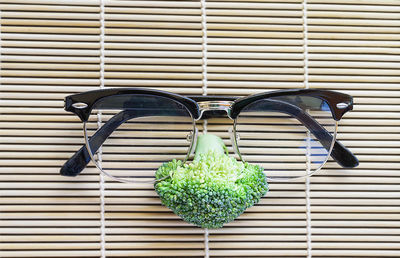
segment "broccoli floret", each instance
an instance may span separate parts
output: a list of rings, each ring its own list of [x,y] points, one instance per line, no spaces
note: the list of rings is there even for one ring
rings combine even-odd
[[[241,214],[248,208],[259,202],[260,198],[266,194],[268,190],[268,185],[263,170],[260,166],[250,164],[237,161],[235,158],[228,156],[226,147],[220,137],[210,134],[206,134],[198,137],[198,141],[195,157],[192,163],[186,164],[179,160],[173,160],[162,165],[156,172],[156,178],[155,189],[161,199],[163,205],[165,205],[184,220],[203,228],[220,228],[226,223],[232,221]]]

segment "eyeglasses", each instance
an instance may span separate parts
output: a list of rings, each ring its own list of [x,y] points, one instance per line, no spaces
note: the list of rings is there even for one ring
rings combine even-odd
[[[184,96],[163,91],[138,88],[114,88],[98,90],[67,96],[65,100],[65,110],[76,114],[83,123],[85,143],[61,168],[60,173],[65,176],[78,176],[91,159],[98,169],[107,176],[123,182],[154,182],[155,163],[159,165],[175,158],[187,161],[192,158],[196,143],[200,119],[206,119],[214,125],[214,131],[225,139],[230,138],[230,149],[241,161],[259,164],[264,167],[268,180],[290,180],[309,176],[321,169],[330,156],[342,167],[350,168],[358,166],[358,159],[336,139],[338,122],[346,112],[352,110],[353,104],[351,96],[338,92],[325,90],[305,89],[271,91],[240,98],[227,96]],[[226,120],[233,120],[228,133],[221,128],[226,124]]]

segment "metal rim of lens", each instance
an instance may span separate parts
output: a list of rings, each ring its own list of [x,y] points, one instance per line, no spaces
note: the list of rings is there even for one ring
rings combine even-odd
[[[157,179],[145,180],[138,181],[136,180],[130,180],[116,177],[105,171],[103,169],[99,163],[97,162],[92,153],[89,142],[89,138],[87,132],[87,122],[83,122],[83,128],[86,148],[92,161],[100,172],[109,177],[115,180],[126,183],[154,183],[163,179],[167,178],[168,176],[164,178],[156,180]],[[195,121],[191,113],[187,110],[188,114],[189,113],[192,120],[193,132],[194,136],[193,136],[187,151],[187,154],[183,162],[185,164],[190,155],[191,151],[193,147],[193,143],[195,142],[195,138],[197,138],[197,133],[195,133],[196,127]]]
[[[266,179],[270,181],[281,182],[285,182],[298,180],[310,177],[311,176],[322,169],[322,168],[327,162],[328,161],[333,149],[334,145],[336,141],[338,128],[338,121],[335,121],[335,123],[333,135],[333,139],[331,143],[331,145],[325,160],[318,168],[303,176],[301,176],[290,178],[275,179],[266,175],[264,171],[264,173],[266,177]],[[237,143],[237,137],[238,133],[236,129],[238,116],[234,121],[233,129],[234,139],[234,143],[235,147],[237,150],[238,155],[242,162],[245,162],[240,152],[240,148],[238,144]]]

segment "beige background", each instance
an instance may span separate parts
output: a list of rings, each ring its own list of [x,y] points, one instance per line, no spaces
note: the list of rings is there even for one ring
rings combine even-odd
[[[233,1],[207,1],[208,95],[246,95],[269,90],[287,88],[306,88],[304,64],[308,58],[309,87],[338,90],[355,96],[355,109],[340,122],[339,139],[358,156],[361,165],[355,169],[342,169],[331,160],[319,175],[312,177],[308,189],[304,182],[271,184],[271,191],[258,205],[250,209],[236,221],[219,230],[210,230],[210,256],[267,257],[286,256],[291,257],[400,256],[400,76],[400,0],[308,0],[305,11],[301,0],[267,1]],[[62,109],[65,95],[101,88],[101,60],[104,60],[104,87],[149,87],[185,94],[202,94],[202,34],[200,1],[106,1],[104,10],[99,0],[1,0],[0,179],[0,257],[101,257],[101,197],[98,171],[91,166],[78,178],[66,178],[57,174],[61,165],[83,142],[80,121]],[[152,188],[118,183],[106,179],[104,194],[105,249],[107,257],[118,256],[204,256],[204,231],[183,222],[160,203]],[[310,216],[308,222],[311,229],[307,238],[307,210]],[[105,26],[102,30],[102,16]]]

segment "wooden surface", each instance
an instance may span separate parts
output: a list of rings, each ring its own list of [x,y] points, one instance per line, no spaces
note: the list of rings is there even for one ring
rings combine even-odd
[[[184,94],[203,94],[203,35],[200,1],[118,1],[104,0],[104,10],[99,0],[1,0],[0,157],[0,257],[100,257],[102,248],[101,233],[101,210],[104,209],[104,245],[106,257],[151,257],[204,256],[203,230],[183,222],[169,210],[162,206],[151,185],[132,185],[119,183],[108,179],[102,185],[97,169],[91,164],[79,177],[70,178],[59,176],[59,168],[83,143],[81,124],[77,117],[63,110],[63,98],[70,94],[100,88],[104,76],[104,87],[148,87]],[[339,139],[358,156],[361,165],[355,169],[343,169],[330,159],[321,173],[312,177],[309,182],[271,183],[271,190],[261,202],[224,228],[209,231],[209,249],[211,257],[369,257],[400,257],[400,0],[307,0],[306,14],[301,0],[279,0],[225,1],[207,1],[207,94],[212,95],[247,95],[270,90],[288,88],[306,88],[304,75],[308,72],[309,88],[332,89],[353,95],[355,101],[354,112],[347,113],[339,125]],[[226,121],[210,121],[207,128],[229,140]],[[150,162],[149,166],[157,167],[158,163]],[[303,69],[308,59],[308,71]]]

